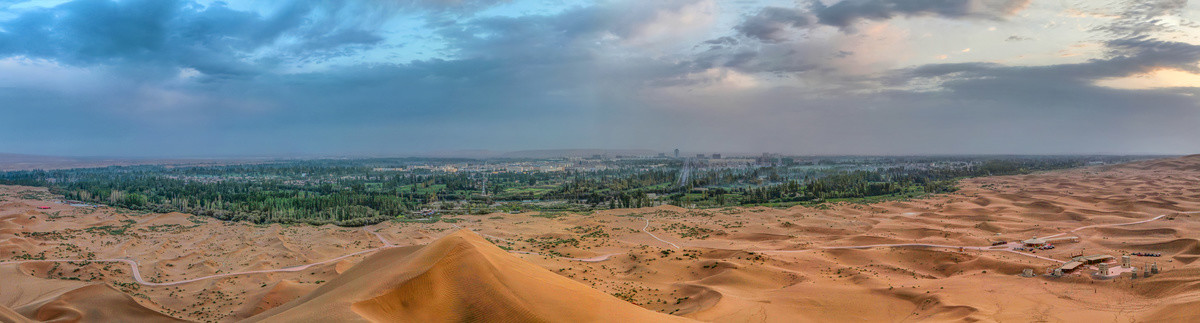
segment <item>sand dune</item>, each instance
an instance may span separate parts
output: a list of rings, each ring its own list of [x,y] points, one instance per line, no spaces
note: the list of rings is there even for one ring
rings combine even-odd
[[[117,321],[140,322],[181,322],[179,320],[147,308],[138,303],[131,297],[105,284],[43,279],[30,276],[20,272],[15,266],[1,266],[0,277],[6,278],[0,288],[0,321],[83,322],[113,322]]]
[[[568,321],[572,322],[653,321],[686,321],[681,318],[648,311],[524,261],[500,249],[468,230],[459,230],[415,251],[396,249],[385,250],[369,257],[308,295],[253,317],[248,321],[280,322],[307,321],[350,321],[355,320],[401,322],[497,321]]]
[[[692,319],[719,322],[932,321],[1195,321],[1200,290],[1200,215],[1200,179],[1200,156],[1021,175],[965,179],[955,193],[871,204],[831,203],[820,207],[693,209],[665,206],[540,217],[529,214],[456,215],[456,223],[383,223],[365,228],[294,225],[253,225],[178,214],[140,214],[109,208],[76,207],[23,196],[49,196],[45,189],[0,185],[0,262],[33,259],[127,259],[140,264],[141,276],[149,282],[187,282],[170,286],[135,285],[127,262],[43,262],[0,266],[0,321],[54,318],[105,321],[112,317],[162,319],[155,311],[191,321],[387,321],[401,319],[431,321],[522,319],[536,321],[643,321]],[[1152,277],[1097,279],[1091,266],[1057,279],[1043,275],[1078,253],[1121,255],[1136,252],[1158,252],[1162,257],[1133,257],[1133,266],[1143,269],[1156,262],[1162,272]],[[988,248],[994,241],[1019,241],[1035,237],[1055,237],[1055,249],[1019,252]],[[893,245],[859,249],[828,249],[875,244]],[[1038,278],[1019,277],[1024,269],[1032,269]]]

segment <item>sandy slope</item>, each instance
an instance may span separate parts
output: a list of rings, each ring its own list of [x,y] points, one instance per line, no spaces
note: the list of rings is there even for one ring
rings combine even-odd
[[[686,321],[680,318],[643,309],[515,257],[467,230],[459,230],[417,250],[389,249],[374,254],[309,295],[254,317],[248,321],[290,322],[299,320],[338,321],[360,320],[402,322],[437,322],[491,320],[498,321],[599,322],[628,321]]]
[[[5,278],[0,288],[0,321],[18,321],[25,320],[67,322],[103,322],[110,321],[165,322],[176,322],[181,321],[140,305],[129,296],[105,284],[58,280],[51,280],[27,276],[20,273],[13,267],[0,268],[0,276]]]
[[[775,209],[761,207],[697,210],[666,206],[553,217],[502,214],[459,216],[459,223],[385,223],[365,228],[262,225],[223,222],[181,214],[144,214],[55,204],[42,188],[0,187],[0,262],[30,258],[65,259],[131,258],[147,281],[164,283],[199,280],[167,286],[136,285],[125,263],[32,263],[0,265],[0,281],[36,279],[37,284],[0,285],[0,322],[31,315],[29,304],[67,295],[88,283],[110,285],[108,292],[95,287],[78,293],[115,302],[114,289],[130,296],[117,308],[132,316],[149,309],[192,321],[222,321],[315,318],[388,320],[399,316],[435,320],[455,320],[486,312],[485,318],[520,318],[550,320],[615,320],[592,315],[628,315],[638,321],[656,312],[705,321],[731,322],[880,321],[1200,321],[1200,213],[1200,188],[1200,156],[1014,176],[977,178],[964,181],[959,192],[916,200]],[[1151,278],[1094,279],[1090,267],[1062,278],[1017,276],[1025,268],[1044,274],[1075,253],[1119,255],[1133,252],[1158,252],[1163,257],[1134,257],[1134,266],[1144,268],[1154,261],[1164,270]],[[887,247],[859,249],[831,248],[883,244],[911,244],[984,247],[997,240],[1014,241],[1047,235],[1072,239],[1055,242],[1058,248],[1029,255],[978,248]],[[462,232],[458,228],[472,229],[486,239]]]

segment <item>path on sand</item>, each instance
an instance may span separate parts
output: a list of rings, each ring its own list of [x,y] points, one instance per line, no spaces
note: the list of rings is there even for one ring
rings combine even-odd
[[[795,253],[822,250],[851,249],[864,249],[884,247],[940,248],[945,248],[965,250],[994,251],[1004,251],[1035,258],[1060,263],[1066,263],[1064,261],[1034,254],[1017,251],[1015,248],[1023,246],[1020,242],[1010,242],[1006,244],[994,246],[959,246],[947,245],[914,243],[892,244],[882,244],[851,246],[843,246],[821,247],[811,249],[793,250],[758,250],[752,252],[769,253]],[[1086,229],[1104,227],[1109,227],[1133,225],[1151,222],[1161,219],[1169,214],[1163,214],[1152,218],[1133,222],[1110,224],[1097,224],[1080,227],[1064,232],[1040,238],[1041,239],[1050,239],[1071,233]],[[1200,213],[1200,211],[1192,211],[1188,212],[1175,212],[1178,214],[1195,214]]]
[[[374,234],[385,246],[360,251],[330,259],[318,262],[278,269],[272,269],[218,274],[172,282],[150,282],[143,279],[137,262],[131,259],[125,258],[91,259],[61,259],[27,260],[0,262],[0,265],[28,263],[33,262],[73,262],[77,263],[98,262],[118,262],[130,265],[131,269],[131,274],[135,281],[140,284],[150,286],[170,286],[223,277],[252,274],[282,272],[294,272],[304,270],[314,266],[339,261],[343,259],[387,248],[396,247],[377,232],[363,230]]]
[[[647,218],[643,218],[644,222],[645,220],[645,225],[641,230],[649,235],[653,238],[659,241],[669,244],[675,248],[676,249],[681,249],[679,248],[681,247],[676,244],[662,239],[647,230],[650,224],[649,220]]]
[[[172,282],[147,282],[141,276],[138,263],[133,260],[125,258],[93,259],[62,259],[24,260],[0,262],[0,265],[17,264],[35,262],[118,262],[130,265],[132,270],[131,275],[137,283],[149,286],[170,286],[223,277],[252,274],[283,272],[294,272],[304,270],[314,266],[339,261],[346,258],[376,251],[381,249],[397,247],[377,232],[364,229],[377,237],[384,245],[380,247],[365,250],[318,262],[278,269],[259,270],[228,273],[212,275]],[[883,244],[852,246],[837,246],[798,250],[761,250],[752,252],[769,253],[782,253],[805,252],[817,250],[850,249],[864,249],[884,247],[947,248],[956,248],[962,250],[1004,251],[1055,262],[1064,263],[1059,260],[1014,250],[1020,243],[1009,243],[1005,245],[981,247],[977,246],[958,246],[931,244],[908,243],[906,244]],[[1051,238],[1090,228],[1132,225],[1150,222],[1164,218],[1165,214],[1150,219],[1126,223],[1089,225],[1042,238]],[[604,261],[622,253],[615,253],[589,258],[581,258],[555,257],[570,260],[589,262],[597,262]],[[650,224],[649,219],[643,218],[645,225],[641,230],[657,240],[671,245],[677,249],[681,248],[676,244],[662,239],[647,230]],[[509,251],[515,253],[551,256],[528,251]],[[508,242],[508,240],[490,235],[479,233],[481,235],[502,241]],[[1181,214],[1197,214],[1200,210],[1190,212],[1177,212]],[[464,228],[452,223],[457,228]]]

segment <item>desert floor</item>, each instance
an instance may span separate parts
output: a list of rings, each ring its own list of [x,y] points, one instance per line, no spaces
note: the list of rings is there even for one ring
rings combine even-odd
[[[247,318],[308,295],[376,252],[416,248],[463,229],[471,230],[512,255],[549,271],[653,311],[705,321],[1054,321],[1200,321],[1200,177],[1200,156],[1024,175],[964,179],[958,192],[915,200],[778,209],[767,208],[687,209],[670,206],[599,211],[591,214],[544,215],[533,213],[454,216],[455,222],[419,223],[388,222],[361,228],[228,222],[184,214],[148,214],[110,208],[66,205],[42,188],[0,186],[0,298],[0,319],[53,315],[47,306],[70,307],[91,296],[118,303],[129,297],[135,303],[90,310],[119,315],[157,315],[153,311],[190,321],[233,321]],[[1107,254],[1118,258],[1110,265],[1119,273],[1121,256],[1136,252],[1161,253],[1161,257],[1131,256],[1139,276],[1095,277],[1096,266],[1087,266],[1058,278],[1047,274],[1075,255]],[[1057,237],[1051,250],[1019,251],[1015,242],[992,247],[995,241],[1013,242],[1036,237]],[[1139,274],[1154,262],[1162,271],[1147,278]],[[1032,269],[1037,277],[1021,277],[1024,269]]]

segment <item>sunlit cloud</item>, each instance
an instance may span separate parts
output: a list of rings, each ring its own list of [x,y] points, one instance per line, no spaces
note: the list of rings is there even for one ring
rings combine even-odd
[[[1156,69],[1150,72],[1122,77],[1109,78],[1097,80],[1096,84],[1102,86],[1120,89],[1140,90],[1147,89],[1166,88],[1189,87],[1200,87],[1200,74],[1193,73],[1176,69]]]

